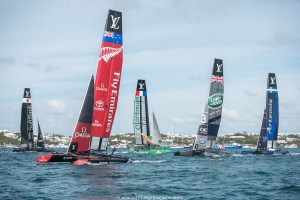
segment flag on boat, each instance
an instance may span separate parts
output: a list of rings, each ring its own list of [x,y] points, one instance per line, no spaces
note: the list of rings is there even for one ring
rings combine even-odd
[[[136,91],[136,96],[147,96],[147,92],[145,91]]]

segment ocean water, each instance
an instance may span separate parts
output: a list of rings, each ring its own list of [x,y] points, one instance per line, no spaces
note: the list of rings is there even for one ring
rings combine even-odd
[[[194,157],[176,157],[172,154],[156,155],[148,155],[128,154],[126,149],[117,149],[117,154],[131,158],[132,163],[122,164],[89,165],[83,166],[74,166],[70,163],[53,163],[37,164],[35,160],[37,156],[46,153],[13,153],[11,149],[1,147],[0,152],[0,199],[7,200],[12,199],[31,200],[40,199],[44,200],[51,199],[59,200],[74,199],[100,200],[113,199],[209,199],[217,200],[226,199],[257,199],[261,200],[276,199],[285,200],[290,199],[300,200],[300,148],[294,149],[289,149],[290,155],[283,156],[261,155],[241,155],[239,150],[230,150],[231,155],[227,157],[212,157],[208,158]]]

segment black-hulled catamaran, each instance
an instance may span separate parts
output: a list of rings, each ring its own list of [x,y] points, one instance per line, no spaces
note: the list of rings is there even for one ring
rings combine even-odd
[[[174,153],[175,156],[203,156],[224,155],[228,155],[227,153],[219,151],[215,149],[215,144],[221,120],[222,109],[223,103],[224,85],[223,70],[223,61],[220,59],[215,59],[212,72],[210,88],[209,92],[209,96],[205,104],[204,110],[202,116],[197,134],[194,142],[192,148],[187,151],[179,151]]]
[[[33,130],[33,121],[32,110],[31,95],[30,88],[25,88],[24,91],[22,103],[21,116],[21,123],[20,127],[21,137],[21,146],[19,147],[15,147],[12,152],[36,152],[38,151],[49,152],[53,150],[47,150],[45,147],[39,123],[38,121],[38,136],[37,143],[38,144],[34,145]]]
[[[242,151],[241,154],[267,154],[284,155],[290,153],[287,151],[281,151],[277,146],[277,141],[279,122],[279,100],[278,95],[277,82],[276,77],[274,73],[269,73],[268,76],[267,84],[266,103],[260,133],[257,144],[257,147],[255,151]]]
[[[107,154],[107,143],[110,135],[114,120],[115,113],[117,108],[118,99],[121,77],[123,57],[122,13],[117,11],[109,10],[106,22],[100,53],[95,83],[92,75],[84,102],[67,152],[65,153],[59,153],[40,156],[36,159],[36,162],[74,162],[75,165],[79,165],[89,163],[114,163],[118,162],[125,163],[129,162],[129,158],[114,156],[112,154]]]

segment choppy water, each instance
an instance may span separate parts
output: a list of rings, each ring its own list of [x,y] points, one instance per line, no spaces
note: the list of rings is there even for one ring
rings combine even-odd
[[[5,148],[0,148],[0,199],[33,199],[86,199],[90,200],[99,199],[212,199],[216,200],[223,199],[296,199],[300,199],[300,149],[288,149],[292,154],[285,156],[259,155],[240,155],[240,150],[231,150],[231,157],[213,157],[209,158],[191,157],[176,157],[172,154],[156,155],[137,155],[127,154],[125,149],[117,149],[117,153],[131,158],[132,163],[124,164],[91,165],[85,166],[74,166],[69,163],[58,163],[36,164],[35,160],[37,156],[46,153],[13,153],[11,149]]]

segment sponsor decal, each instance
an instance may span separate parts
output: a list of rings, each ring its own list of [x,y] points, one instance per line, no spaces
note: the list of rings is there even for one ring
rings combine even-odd
[[[95,110],[105,111],[104,110],[103,105],[104,107],[104,102],[100,100],[97,100],[95,103],[96,108],[95,106],[94,109]]]
[[[30,98],[30,91],[25,91],[25,96],[26,98]]]
[[[117,26],[118,20],[119,22],[120,17],[114,17],[114,15],[111,15],[112,21],[112,25],[109,27],[115,29],[119,29],[119,26]]]
[[[273,103],[272,99],[269,99],[268,106],[269,107],[268,112],[268,120],[269,124],[267,128],[268,134],[272,134],[271,132],[272,130],[271,129],[272,125],[271,127],[272,119],[272,111]]]
[[[37,161],[40,162],[48,162],[48,160],[43,157],[45,156],[41,156],[41,158]]]
[[[96,87],[96,90],[98,90],[106,92],[108,90],[106,89],[108,88],[104,87],[104,83],[102,83],[101,82],[100,87]]]
[[[96,120],[92,123],[92,126],[101,127],[102,127],[102,124],[98,122],[100,121]]]
[[[63,157],[64,161],[65,160],[73,159],[73,157]]]
[[[77,144],[72,144],[71,146],[71,150],[74,151],[76,150]]]
[[[206,144],[206,140],[199,140],[198,143],[201,144]]]
[[[217,68],[217,71],[215,72],[222,72],[222,64],[218,65],[220,64],[216,64]]]
[[[269,84],[276,84],[275,80],[276,82],[276,77],[270,77],[270,79],[271,83]]]
[[[139,90],[144,90],[144,83],[139,83]]]
[[[200,128],[199,131],[200,129],[200,133],[206,133],[207,132],[207,128]]]
[[[209,97],[208,100],[208,107],[212,109],[216,109],[221,107],[223,103],[223,94],[219,93],[218,93],[216,94],[215,94]]]
[[[81,138],[90,138],[90,133],[87,133],[86,131],[86,127],[82,127],[82,128],[81,132],[75,132],[74,134],[74,138],[80,137]]]
[[[108,112],[108,117],[106,127],[106,132],[110,132],[112,126],[113,120],[115,113],[117,104],[118,92],[119,88],[118,88],[120,80],[120,76],[121,76],[120,72],[115,72],[114,75],[114,77],[112,81],[111,88],[114,88],[111,90],[110,101]]]
[[[33,125],[32,112],[32,108],[31,104],[27,106],[27,113],[28,113],[27,117],[27,121],[28,125],[27,124],[28,130],[28,132],[33,132]],[[31,135],[29,133],[29,139],[31,139]]]
[[[136,130],[140,130],[140,101],[139,103],[140,97],[136,96],[138,97],[135,97],[135,107],[134,120],[135,128]]]

